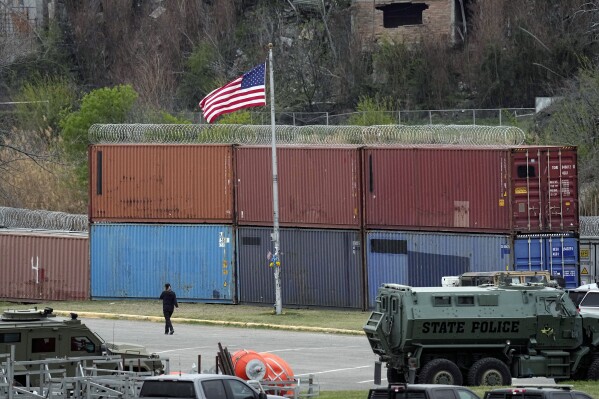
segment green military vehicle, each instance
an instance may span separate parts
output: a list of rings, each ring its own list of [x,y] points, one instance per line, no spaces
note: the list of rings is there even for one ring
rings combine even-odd
[[[558,379],[599,379],[599,316],[581,316],[565,291],[542,285],[524,285],[465,287],[412,287],[395,284],[384,284],[378,290],[376,308],[363,328],[375,354],[381,357],[374,374],[380,376],[380,362],[386,362],[388,383],[410,382],[477,386],[482,385],[510,385],[512,379],[540,376]]]
[[[75,313],[71,313],[71,319],[60,319],[55,317],[52,307],[41,310],[35,308],[22,310],[6,310],[2,315],[0,323],[0,353],[9,354],[14,345],[14,361],[34,361],[61,358],[70,359],[95,356],[119,356],[123,359],[142,359],[131,365],[131,371],[155,374],[161,374],[164,370],[164,365],[157,355],[148,353],[143,346],[134,344],[114,343],[107,343],[80,321]],[[57,364],[53,366],[66,369],[67,376],[74,376],[76,363],[71,361],[65,361],[64,364]],[[35,368],[35,365],[17,366],[17,372]],[[24,373],[15,377],[16,381],[24,385],[25,379]]]

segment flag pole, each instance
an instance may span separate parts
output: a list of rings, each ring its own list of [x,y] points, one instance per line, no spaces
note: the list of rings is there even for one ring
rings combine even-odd
[[[272,173],[273,195],[273,227],[272,240],[274,244],[274,254],[271,259],[271,263],[274,269],[275,289],[275,313],[279,316],[282,312],[281,286],[280,271],[280,267],[279,252],[280,248],[279,233],[279,215],[278,184],[277,158],[276,155],[275,120],[274,83],[273,66],[273,55],[272,53],[273,43],[268,43],[269,53],[270,90],[271,102],[271,133]]]

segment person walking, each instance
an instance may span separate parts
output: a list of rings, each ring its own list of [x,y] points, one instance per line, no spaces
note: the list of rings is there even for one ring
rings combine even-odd
[[[174,334],[174,329],[171,321],[171,317],[174,311],[174,308],[178,308],[178,305],[175,292],[171,290],[171,285],[166,282],[164,291],[161,293],[160,298],[163,302],[163,313],[165,320],[165,334]]]

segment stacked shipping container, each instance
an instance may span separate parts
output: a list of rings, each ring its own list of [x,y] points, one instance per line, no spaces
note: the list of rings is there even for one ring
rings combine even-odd
[[[361,245],[361,192],[360,147],[317,147],[279,146],[276,151],[278,164],[279,220],[280,226],[282,299],[284,304],[303,306],[322,306],[360,308],[364,307],[364,278]],[[273,226],[272,165],[270,147],[241,146],[236,148],[236,201],[238,230],[237,255],[240,302],[274,304],[274,272],[268,265],[266,253],[273,248],[268,234],[273,230],[259,226]]]
[[[577,282],[577,233],[578,229],[576,151],[569,147],[463,147],[449,146],[361,147],[281,146],[277,148],[283,296],[283,304],[363,308],[372,306],[377,286],[386,281],[419,286],[440,285],[442,275],[473,271],[517,269],[548,269],[563,275],[570,286]],[[273,270],[268,267],[267,254],[272,247],[269,235],[273,221],[271,148],[258,146],[200,145],[97,145],[90,148],[90,204],[92,267],[91,297],[154,298],[165,280],[170,280],[183,300],[236,302],[273,304],[274,298]]]
[[[234,256],[233,199],[233,147],[229,145],[94,145],[89,150],[90,182],[91,298],[157,298],[165,282],[169,281],[181,300],[234,303],[236,299]]]
[[[443,273],[457,274],[466,271],[516,270],[534,270],[545,269],[564,276],[569,287],[577,285],[576,264],[577,243],[575,235],[578,230],[576,151],[570,147],[529,146],[513,148],[504,147],[410,146],[406,147],[365,148],[363,155],[364,207],[369,288],[369,305],[373,305],[375,285],[391,278],[410,285],[437,286]],[[543,240],[543,256],[533,263],[523,261],[535,257],[535,248],[519,245],[531,232]],[[379,238],[381,229],[391,230],[394,238]],[[390,269],[384,262],[393,257],[393,275],[389,276]],[[413,234],[414,230],[428,233]]]

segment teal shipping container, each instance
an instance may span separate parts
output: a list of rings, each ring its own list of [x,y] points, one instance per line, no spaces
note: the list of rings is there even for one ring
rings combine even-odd
[[[92,224],[90,233],[91,253],[91,299],[158,299],[165,283],[169,282],[176,293],[179,301],[219,303],[236,303],[235,275],[233,262],[234,238],[233,226],[228,225],[151,224],[150,224]]]

